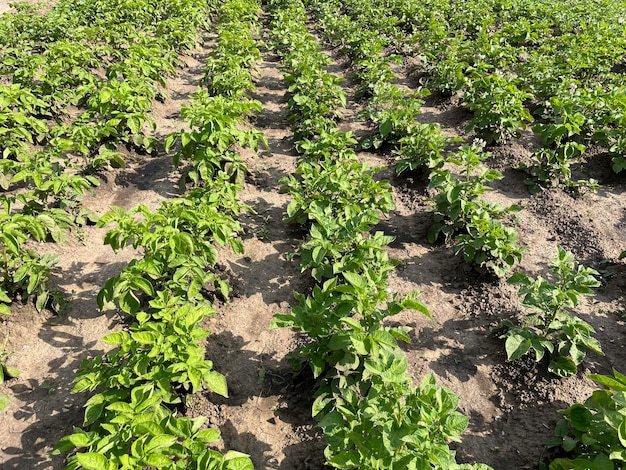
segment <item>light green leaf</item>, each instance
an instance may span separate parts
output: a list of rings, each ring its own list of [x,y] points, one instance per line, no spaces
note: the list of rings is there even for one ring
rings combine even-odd
[[[245,454],[239,452],[233,451],[229,451],[224,455],[224,459],[226,463],[226,470],[254,470],[254,467],[249,457]]]
[[[220,439],[220,432],[215,429],[210,428],[201,431],[195,436],[197,440],[204,443],[209,444],[216,442]]]
[[[342,273],[344,277],[348,282],[351,285],[357,289],[361,290],[365,290],[367,287],[367,283],[365,279],[361,276],[355,273],[351,272]]]
[[[228,398],[228,391],[227,387],[226,378],[222,374],[212,371],[207,374],[206,379],[207,384],[210,390],[223,396]]]
[[[107,335],[102,338],[102,341],[107,344],[113,345],[117,345],[122,344],[126,341],[128,337],[128,333],[124,332],[115,332]]]
[[[177,438],[175,436],[164,434],[158,435],[153,437],[146,443],[145,448],[145,452],[151,452],[157,449],[161,449],[170,447],[175,443]]]
[[[505,345],[508,360],[512,361],[517,359],[521,357],[527,353],[530,349],[531,345],[531,341],[523,336],[515,334],[511,334],[507,339]]]
[[[99,454],[97,453],[92,452],[88,453],[77,453],[76,458],[79,464],[86,470],[107,470],[107,460],[104,455]]]
[[[147,465],[158,469],[161,468],[170,468],[173,463],[171,459],[164,455],[160,454],[151,454],[144,458],[143,461]]]
[[[11,400],[9,396],[5,393],[0,391],[0,412],[4,410],[7,407]]]

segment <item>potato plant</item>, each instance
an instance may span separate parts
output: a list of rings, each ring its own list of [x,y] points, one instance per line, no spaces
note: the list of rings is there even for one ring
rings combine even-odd
[[[392,62],[401,63],[401,56],[385,54],[384,49],[394,46],[394,40],[400,33],[396,26],[400,21],[392,15],[379,14],[375,16],[381,23],[384,33],[371,27],[372,18],[366,13],[375,9],[374,5],[367,2],[338,4],[339,2],[325,0],[308,2],[319,21],[325,36],[333,45],[341,47],[342,52],[348,56],[354,69],[354,76],[359,83],[356,96],[367,100],[365,108],[359,116],[369,119],[376,127],[376,132],[359,143],[361,148],[378,148],[387,143],[391,143],[399,159],[394,167],[398,175],[408,170],[420,170],[428,173],[430,169],[437,168],[443,164],[443,153],[451,143],[458,141],[443,135],[438,125],[418,123],[417,117],[421,112],[422,98],[429,94],[428,90],[418,89],[412,92],[408,92],[393,83],[395,76],[390,66]]]
[[[612,375],[591,374],[588,378],[605,387],[595,390],[584,403],[576,403],[566,409],[559,411],[562,417],[558,422],[555,429],[556,436],[548,444],[549,448],[559,446],[566,452],[568,456],[555,459],[549,465],[549,470],[570,470],[622,468],[626,460],[626,404],[624,397],[626,390],[626,376],[614,369]]]
[[[428,87],[452,95],[461,91],[462,102],[475,114],[469,125],[487,141],[496,143],[518,136],[530,122],[536,121],[541,125],[567,121],[572,115],[571,110],[551,106],[554,99],[576,102],[577,111],[585,117],[584,129],[579,144],[600,144],[613,154],[613,169],[618,172],[623,168],[624,84],[620,72],[626,47],[623,21],[624,5],[592,4],[577,0],[561,7],[543,0],[508,4],[506,8],[479,2],[466,2],[461,6],[451,2],[436,0],[419,1],[371,0],[361,9],[377,12],[376,22],[381,28],[372,30],[373,35],[394,38],[394,48],[409,54],[419,54],[420,62],[416,69]],[[561,175],[558,160],[566,157],[561,149],[546,144],[545,148],[557,153],[538,153],[539,167],[552,167],[557,172],[550,177]],[[567,183],[567,174],[563,172],[560,184]],[[542,177],[538,173],[531,176],[536,181]],[[390,33],[395,29],[401,30],[402,34]]]
[[[200,36],[197,26],[207,25],[208,5],[194,0],[149,4],[141,1],[131,7],[121,2],[104,3],[99,0],[88,0],[77,5],[62,0],[46,13],[28,4],[15,4],[17,13],[0,16],[0,77],[0,151],[2,155],[0,185],[5,190],[20,192],[18,204],[4,199],[2,309],[4,314],[9,313],[8,304],[17,296],[35,295],[36,308],[42,309],[50,295],[46,287],[54,261],[52,257],[20,248],[27,239],[42,241],[49,236],[57,242],[65,229],[95,221],[95,217],[80,208],[80,199],[99,183],[94,175],[103,168],[124,166],[123,157],[113,149],[120,143],[154,152],[156,141],[148,132],[154,124],[150,115],[154,99],[164,99],[162,88],[178,61],[179,52],[194,45]],[[72,114],[67,111],[70,105],[77,109]]]
[[[469,146],[464,144],[457,152],[450,155],[445,161],[458,167],[460,175],[447,168],[434,169],[430,177],[429,189],[437,191],[432,199],[434,203],[433,212],[433,223],[428,233],[429,241],[434,242],[442,236],[445,241],[454,240],[456,254],[462,252],[466,262],[490,270],[500,277],[510,270],[515,263],[520,261],[524,250],[517,245],[518,236],[516,230],[506,226],[499,220],[520,209],[515,205],[504,208],[497,204],[487,203],[479,196],[489,190],[487,183],[502,178],[501,172],[484,167],[481,162],[490,155],[483,152],[481,144],[476,142]]]
[[[519,292],[524,306],[533,312],[527,315],[519,327],[507,322],[501,326],[506,330],[502,337],[506,339],[506,352],[509,360],[514,360],[532,352],[537,363],[545,357],[549,357],[548,370],[561,377],[568,377],[577,373],[577,369],[584,359],[588,350],[603,355],[599,341],[592,336],[593,327],[572,313],[571,309],[578,305],[580,296],[593,296],[592,288],[600,286],[599,273],[593,269],[577,265],[572,254],[558,245],[558,256],[553,261],[552,272],[555,278],[553,284],[541,277],[533,278],[523,273],[516,273],[507,280],[511,284],[521,286]]]
[[[500,173],[483,167],[483,145],[466,145],[448,155],[451,140],[436,125],[418,123],[426,89],[409,91],[396,85],[393,70],[405,54],[417,54],[422,82],[459,98],[474,115],[468,127],[493,145],[519,136],[532,121],[543,146],[526,169],[536,187],[557,185],[576,190],[596,186],[594,181],[571,181],[571,167],[592,143],[608,149],[616,173],[624,169],[624,83],[618,68],[626,50],[623,5],[574,1],[567,5],[537,0],[503,4],[428,0],[268,0],[272,46],[283,60],[289,110],[300,161],[295,175],[282,180],[291,198],[284,221],[303,225],[309,233],[296,253],[301,271],[309,272],[316,285],[310,292],[298,293],[291,312],[275,316],[272,326],[290,327],[309,338],[292,356],[297,367],[309,366],[319,383],[313,412],[326,438],[326,463],[336,468],[403,468],[484,469],[483,465],[458,465],[448,442],[458,441],[469,420],[457,411],[459,399],[428,375],[416,387],[397,341],[409,342],[409,329],[385,323],[404,309],[429,314],[416,293],[400,296],[389,293],[389,278],[397,262],[386,254],[392,238],[374,228],[394,207],[389,183],[377,179],[378,169],[359,163],[355,148],[392,147],[398,173],[420,169],[429,172],[435,219],[428,238],[452,240],[466,261],[503,276],[522,255],[515,230],[501,221],[518,208],[504,208],[480,199]],[[245,208],[235,194],[247,171],[237,148],[267,145],[262,133],[249,128],[249,117],[260,111],[260,103],[249,98],[260,53],[260,6],[255,0],[197,1],[60,0],[48,13],[28,4],[16,4],[17,15],[0,17],[0,149],[2,153],[0,187],[20,196],[3,196],[0,313],[9,314],[12,299],[35,294],[38,309],[45,305],[53,258],[23,248],[30,241],[58,240],[75,224],[88,223],[89,215],[80,211],[80,198],[97,184],[100,169],[125,166],[119,144],[152,154],[160,149],[151,112],[155,100],[166,100],[165,82],[179,64],[179,53],[193,48],[207,30],[215,30],[217,44],[206,61],[201,87],[181,113],[188,126],[166,138],[164,147],[182,173],[184,194],[152,211],[143,205],[125,211],[115,207],[98,222],[101,228],[113,224],[104,241],[116,251],[132,245],[143,253],[104,285],[97,299],[101,308],[110,301],[128,316],[128,327],[103,338],[113,351],[82,364],[74,390],[94,393],[86,403],[83,427],[60,441],[54,453],[69,452],[67,469],[166,468],[251,469],[250,458],[237,452],[220,453],[208,448],[220,438],[216,430],[203,428],[204,420],[179,417],[184,395],[204,390],[228,396],[226,381],[205,356],[202,344],[210,334],[200,323],[213,313],[212,298],[228,296],[230,286],[213,272],[219,246],[227,244],[238,254],[243,250],[237,216]],[[571,255],[560,248],[554,283],[516,273],[508,282],[522,286],[523,304],[535,310],[520,327],[510,326],[504,335],[509,359],[533,352],[537,360],[551,355],[550,370],[562,376],[573,375],[588,350],[602,352],[590,326],[568,311],[597,284],[596,271],[576,266]],[[610,468],[623,462],[623,376],[614,371],[614,377],[592,376],[617,393],[597,392],[587,403],[566,409],[557,430],[560,445],[574,457],[553,462],[551,468]],[[321,50],[305,8],[313,12],[324,34],[348,59],[373,134],[361,142],[338,128],[348,98],[341,78],[327,71],[331,61]],[[12,373],[0,363],[0,380]]]

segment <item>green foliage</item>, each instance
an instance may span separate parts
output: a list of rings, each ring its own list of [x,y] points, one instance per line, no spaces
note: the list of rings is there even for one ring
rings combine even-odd
[[[456,243],[455,250],[457,254],[462,252],[466,262],[492,270],[498,277],[507,273],[515,263],[520,261],[524,250],[516,245],[518,236],[515,230],[502,224],[499,219],[520,209],[515,205],[504,208],[497,204],[486,203],[478,197],[489,189],[486,183],[502,178],[501,172],[483,167],[481,162],[490,155],[482,152],[480,143],[474,143],[470,146],[465,145],[448,157],[445,161],[458,166],[461,173],[457,175],[447,168],[434,169],[431,174],[429,188],[438,191],[433,198],[435,205],[432,210],[434,212],[433,223],[428,233],[429,242],[434,242],[442,236],[447,241],[453,238]]]
[[[406,309],[414,309],[428,316],[427,308],[416,300],[416,294],[412,294],[400,299],[393,298],[387,299],[388,295],[380,279],[374,279],[366,274],[362,275],[351,272],[345,272],[340,276],[334,277],[315,287],[310,295],[294,294],[300,305],[293,306],[292,313],[274,316],[272,327],[288,327],[306,334],[313,342],[301,347],[293,356],[292,361],[299,368],[302,363],[307,362],[316,377],[326,373],[332,375],[333,369],[341,370],[343,374],[349,375],[350,371],[363,367],[364,360],[375,359],[386,351],[392,353],[398,350],[396,339],[408,341],[407,329],[383,327],[382,323],[385,318],[395,315]]]
[[[394,468],[417,469],[489,469],[484,465],[459,465],[455,462],[454,453],[448,446],[448,441],[460,441],[460,434],[467,426],[468,418],[457,412],[458,398],[450,390],[437,386],[432,375],[425,376],[419,387],[411,387],[407,382],[407,377],[403,372],[407,365],[403,355],[389,357],[389,364],[371,364],[365,365],[373,377],[363,382],[355,381],[342,386],[337,379],[320,389],[312,411],[319,420],[329,445],[326,450],[327,464],[334,468],[347,469],[372,469]]]
[[[550,103],[551,107],[557,115],[555,122],[547,124],[541,124],[534,126],[533,131],[538,134],[545,147],[534,152],[535,163],[529,165],[521,164],[517,167],[524,170],[532,177],[527,182],[530,188],[534,192],[545,186],[561,186],[578,193],[584,186],[593,190],[597,189],[597,182],[593,179],[573,181],[571,177],[571,164],[585,152],[586,147],[583,142],[587,120],[574,103],[554,97]]]
[[[372,169],[353,158],[335,159],[331,157],[314,161],[303,161],[298,166],[297,173],[301,178],[290,176],[282,180],[286,185],[294,199],[290,203],[287,209],[286,221],[303,223],[308,219],[321,221],[341,212],[346,220],[359,215],[363,217],[370,216],[377,217],[381,214],[385,214],[394,207],[388,182],[375,181],[374,176],[380,169]]]
[[[137,312],[136,317],[138,321],[127,331],[111,333],[103,338],[104,343],[116,346],[114,350],[90,362],[84,361],[75,380],[74,392],[92,391],[98,387],[104,387],[108,392],[115,389],[129,390],[140,384],[154,383],[164,392],[172,391],[193,393],[206,388],[227,397],[226,380],[222,375],[212,370],[212,362],[204,359],[205,349],[197,344],[209,335],[208,331],[197,326],[204,318],[214,314],[213,308],[206,306],[194,306],[180,299],[169,299],[171,305],[145,312]],[[86,411],[86,416],[93,417],[86,425],[92,424],[99,413],[88,405]]]
[[[473,211],[465,227],[466,233],[462,233],[457,236],[455,250],[456,254],[462,251],[465,262],[490,269],[499,277],[503,276],[512,268],[514,264],[520,262],[525,249],[517,246],[518,236],[517,232],[514,228],[505,226],[499,221],[491,218],[491,208],[483,206]]]
[[[238,2],[231,1],[221,4],[218,8],[216,14],[220,18],[217,26],[218,38],[218,45],[211,53],[209,59],[205,65],[205,75],[200,84],[206,85],[210,94],[226,96],[237,98],[243,98],[247,93],[255,88],[253,81],[254,63],[259,61],[261,57],[259,49],[260,43],[252,37],[258,28],[258,19],[257,15],[260,11],[259,6],[253,1],[242,0]]]
[[[320,50],[317,40],[308,30],[305,23],[306,13],[303,5],[298,1],[281,4],[282,12],[274,14],[270,27],[273,35],[273,46],[282,57],[285,64],[284,77],[288,84],[290,120],[294,121],[294,136],[296,141],[313,138],[318,135],[330,132],[336,129],[336,122],[341,116],[340,107],[346,106],[346,95],[340,84],[343,79],[326,71],[325,67],[330,63],[330,59]]]
[[[398,175],[408,171],[414,171],[418,170],[428,172],[433,169],[437,169],[444,165],[444,152],[451,143],[462,141],[458,138],[451,138],[444,135],[441,130],[439,124],[422,124],[418,123],[411,128],[409,135],[400,138],[397,142],[398,147],[394,152],[399,158],[394,165],[394,169]]]
[[[94,416],[100,412],[103,416],[103,423],[89,431],[75,428],[74,433],[61,439],[52,451],[53,455],[72,451],[65,469],[105,470],[155,468],[163,469],[198,468],[220,470],[250,470],[254,467],[246,455],[236,452],[228,452],[223,455],[206,447],[219,440],[219,431],[212,429],[202,429],[205,417],[193,418],[175,417],[163,403],[171,399],[168,394],[150,384],[132,387],[129,397],[122,397],[114,391],[109,391],[93,396],[86,405]],[[92,417],[86,414],[86,420]]]
[[[130,316],[129,328],[109,334],[102,340],[114,348],[106,354],[83,363],[76,377],[74,391],[96,392],[86,403],[84,425],[87,430],[77,429],[58,443],[53,454],[69,452],[66,469],[168,469],[197,468],[217,470],[253,469],[249,456],[236,452],[220,453],[207,447],[219,441],[219,431],[203,428],[203,418],[189,419],[178,416],[183,394],[207,390],[227,396],[226,378],[214,370],[201,343],[210,333],[199,325],[214,312],[208,300],[214,295],[228,296],[229,286],[214,274],[218,246],[227,244],[240,254],[244,248],[237,235],[241,228],[234,218],[245,208],[236,198],[237,187],[228,180],[242,178],[244,169],[234,150],[235,145],[256,147],[265,139],[256,131],[240,131],[247,115],[260,108],[258,103],[199,92],[193,104],[182,113],[190,128],[166,139],[167,150],[180,139],[177,163],[185,157],[186,171],[197,185],[184,197],[165,202],[154,212],[142,205],[126,210],[115,207],[97,222],[101,228],[113,223],[104,240],[116,251],[128,246],[142,249],[143,258],[131,261],[123,271],[106,282],[98,296],[99,307],[111,301]],[[23,20],[38,36],[55,37],[51,44],[37,38],[37,46],[50,61],[36,63],[50,74],[42,83],[41,89],[55,89],[47,101],[54,113],[69,102],[80,108],[77,119],[58,115],[48,137],[52,166],[40,158],[37,165],[6,165],[16,181],[34,183],[36,199],[25,206],[33,217],[41,217],[48,199],[55,198],[63,208],[98,182],[91,174],[105,168],[125,166],[123,157],[116,149],[120,143],[154,153],[157,141],[149,132],[155,125],[150,115],[154,100],[166,100],[162,88],[178,63],[180,51],[192,48],[200,37],[198,26],[207,27],[212,6],[199,0],[176,0],[167,2],[86,0],[76,3],[60,0],[41,22],[50,27],[59,19],[64,28],[44,28],[24,14]],[[259,12],[257,3],[233,1],[220,6],[224,20],[227,13],[251,20]],[[21,59],[2,64],[25,81],[36,79],[27,61]],[[74,160],[82,158],[82,164],[69,166],[57,155],[69,155]],[[77,219],[89,217],[78,210]],[[5,57],[0,47],[0,65]],[[45,178],[35,171],[44,169]]]
[[[210,287],[217,288],[223,297],[228,298],[229,287],[226,282],[218,278],[211,270],[217,260],[217,251],[214,244],[223,245],[228,244],[237,253],[243,253],[243,245],[236,235],[241,231],[240,225],[232,218],[247,207],[237,201],[235,194],[237,187],[227,181],[228,175],[223,174],[211,183],[208,190],[197,188],[186,197],[164,202],[157,211],[152,212],[143,204],[127,211],[117,207],[100,218],[98,225],[102,227],[115,222],[118,227],[108,231],[104,241],[117,251],[129,245],[143,248],[144,254],[142,259],[133,261],[118,275],[108,280],[98,295],[98,304],[102,309],[106,302],[113,301],[124,311],[133,315],[142,308],[139,292],[143,295],[145,301],[155,297],[158,291],[166,290],[191,302],[202,302],[204,297],[202,290]]]
[[[401,297],[388,293],[388,277],[395,265],[384,250],[393,238],[371,230],[393,206],[388,183],[375,181],[376,170],[359,163],[353,149],[355,141],[351,134],[338,131],[335,120],[339,112],[326,104],[336,107],[344,104],[341,90],[323,94],[320,107],[308,106],[318,98],[316,88],[336,79],[316,80],[325,74],[326,59],[304,25],[308,19],[300,0],[274,0],[269,6],[274,44],[282,55],[288,80],[298,86],[290,90],[299,98],[290,100],[297,149],[303,153],[295,175],[282,180],[293,199],[287,209],[286,221],[309,226],[309,238],[298,250],[301,269],[310,271],[317,283],[309,294],[295,293],[297,303],[288,314],[275,314],[271,327],[289,327],[309,338],[291,357],[296,369],[308,364],[319,384],[313,411],[325,435],[327,465],[345,469],[414,468],[473,468],[469,466],[457,466],[448,445],[466,427],[467,419],[454,411],[458,402],[452,393],[435,385],[431,376],[419,388],[411,388],[406,361],[396,341],[409,341],[408,328],[384,326],[384,320],[409,308],[429,316],[427,308],[417,300],[417,292]],[[401,136],[416,124],[414,119],[421,105],[417,93],[410,98],[409,107],[402,107],[406,94],[388,83],[392,75],[387,67],[381,67],[377,77],[372,64],[386,64],[373,58],[385,43],[353,27],[345,34],[349,21],[334,22],[337,38],[347,44],[358,64],[355,75],[373,77],[372,87],[363,86],[359,93],[371,94],[379,99],[371,109],[373,119],[380,119],[380,138]],[[339,4],[319,1],[315,6],[323,12],[319,20],[324,24],[333,23]]]
[[[361,144],[363,148],[373,147],[378,148],[386,141],[391,141],[411,135],[418,124],[415,120],[416,116],[421,113],[421,107],[424,102],[420,99],[428,94],[427,90],[419,89],[409,94],[394,85],[386,83],[377,89],[373,99],[368,103],[368,107],[360,115],[365,116],[378,126],[378,133]]]
[[[8,342],[8,333],[4,339],[0,348],[0,385],[6,381],[12,378],[18,377],[20,373],[18,369],[7,365],[7,360],[11,353],[6,351],[6,346]],[[0,412],[2,412],[10,402],[10,398],[5,392],[0,392]]]
[[[622,19],[626,10],[623,3],[572,1],[562,5],[547,1],[534,1],[512,3],[473,1],[461,3],[437,0],[369,0],[362,2],[338,2],[334,0],[311,0],[312,7],[322,19],[320,24],[333,45],[342,45],[360,75],[360,52],[371,49],[371,54],[363,63],[383,63],[390,50],[408,53],[418,59],[411,65],[422,83],[446,95],[455,95],[474,115],[469,127],[491,144],[517,137],[535,118],[543,125],[560,124],[577,115],[585,119],[576,143],[586,147],[591,142],[612,152],[614,171],[624,168],[624,127],[625,91],[622,68],[626,44]],[[547,143],[544,147],[557,155],[538,153],[532,165],[531,180],[544,187],[551,181],[569,187],[568,174],[562,166],[568,155],[580,151],[570,145],[568,150]],[[359,86],[378,86],[374,69],[365,83]],[[592,181],[573,181],[583,189],[596,184]],[[555,100],[568,106],[554,105]]]
[[[180,141],[180,146],[174,155],[174,164],[179,167],[183,161],[187,166],[183,168],[184,175],[197,185],[210,181],[217,176],[220,171],[226,172],[234,181],[242,182],[246,172],[244,163],[234,150],[235,144],[257,151],[261,145],[267,146],[267,142],[262,133],[254,129],[242,130],[241,126],[245,123],[245,117],[261,110],[261,104],[256,101],[244,101],[222,96],[211,96],[208,92],[200,90],[192,96],[192,104],[183,106],[181,115],[189,124],[191,131],[181,130],[168,136],[165,143],[165,148],[168,152],[175,142]]]
[[[433,209],[434,215],[434,223],[429,230],[428,239],[432,243],[442,236],[447,240],[463,229],[474,211],[484,208],[491,216],[498,218],[505,214],[505,209],[491,204],[487,204],[480,200],[479,196],[490,189],[486,183],[503,178],[502,174],[496,170],[489,169],[482,165],[482,161],[491,155],[482,151],[482,147],[477,143],[473,143],[471,146],[465,145],[445,159],[459,168],[460,174],[458,175],[447,169],[438,169],[432,172],[430,179],[429,189],[434,189],[438,193],[432,198],[435,205]]]
[[[613,369],[613,376],[592,374],[589,378],[609,389],[597,389],[583,404],[577,403],[559,412],[562,416],[555,429],[556,437],[549,442],[550,447],[560,446],[570,457],[556,459],[550,463],[549,470],[556,470],[574,469],[578,470],[589,469],[598,470],[622,468],[626,462],[626,376]]]
[[[475,113],[468,126],[468,130],[474,129],[488,144],[504,142],[514,137],[518,137],[528,122],[532,122],[533,118],[523,102],[533,97],[531,93],[521,90],[516,86],[515,81],[507,79],[499,74],[490,74],[472,81],[465,93],[463,98],[469,109]]]
[[[588,296],[593,295],[592,288],[600,286],[597,271],[576,264],[572,253],[558,246],[558,257],[553,260],[552,272],[556,280],[552,283],[542,277],[534,278],[522,273],[516,273],[508,279],[508,283],[521,286],[519,293],[522,298],[522,304],[533,312],[525,317],[521,326],[516,327],[508,323],[502,327],[508,329],[501,337],[506,339],[506,351],[509,360],[514,360],[530,352],[534,352],[536,361],[541,361],[547,352],[550,359],[549,370],[558,376],[567,377],[576,374],[578,365],[583,361],[588,350],[602,354],[601,344],[590,335],[595,331],[590,325],[574,315],[568,310],[577,306],[581,295]]]
[[[56,256],[48,254],[40,255],[33,250],[24,248],[23,244],[29,240],[44,241],[49,236],[56,241],[62,240],[64,229],[72,223],[63,211],[46,211],[36,214],[21,213],[12,211],[13,204],[19,201],[25,205],[30,201],[22,196],[13,199],[3,198],[3,210],[0,214],[0,244],[1,248],[0,269],[0,314],[11,315],[8,306],[17,296],[24,298],[31,295],[35,295],[35,306],[39,310],[44,308],[52,294],[47,287],[47,282],[50,278],[52,269],[56,263]]]

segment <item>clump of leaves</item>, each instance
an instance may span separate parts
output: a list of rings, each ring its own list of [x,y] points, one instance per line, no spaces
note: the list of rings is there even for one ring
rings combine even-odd
[[[561,377],[568,377],[577,374],[577,367],[584,359],[588,350],[603,354],[599,341],[590,335],[595,332],[591,325],[577,317],[568,310],[579,305],[579,296],[593,296],[592,288],[600,286],[598,271],[576,264],[572,253],[558,246],[558,257],[553,260],[552,272],[557,279],[552,283],[540,276],[535,279],[523,273],[516,273],[508,279],[508,283],[521,286],[519,292],[522,304],[533,312],[524,318],[521,326],[514,326],[509,322],[502,323],[501,327],[507,330],[501,337],[506,339],[505,349],[509,360],[515,360],[532,351],[537,362],[541,361],[548,352],[550,359],[548,370]]]
[[[583,404],[577,403],[564,410],[560,411],[562,417],[557,424],[555,430],[556,437],[548,442],[548,447],[561,446],[563,450],[569,454],[571,458],[558,458],[550,463],[549,470],[579,470],[596,469],[600,470],[622,468],[626,465],[626,376],[613,369],[613,376],[591,374],[587,377],[594,381],[609,388],[595,390],[589,398]]]
[[[388,355],[389,364],[366,364],[365,374],[371,378],[343,386],[338,379],[322,388],[313,407],[313,412],[325,434],[327,445],[325,452],[328,466],[344,469],[375,470],[385,468],[421,469],[442,468],[453,470],[469,469],[487,470],[491,467],[482,464],[470,465],[458,465],[455,460],[455,452],[448,447],[448,441],[460,442],[460,434],[467,428],[468,418],[457,411],[459,399],[453,392],[436,384],[433,374],[425,376],[418,387],[411,386],[405,373],[406,359],[400,354]]]
[[[516,245],[518,236],[514,228],[505,226],[498,220],[509,214],[519,210],[519,206],[513,205],[505,208],[497,204],[488,203],[481,199],[480,195],[489,190],[488,182],[501,179],[502,175],[499,171],[482,166],[482,161],[490,155],[482,151],[482,143],[478,141],[470,145],[465,145],[449,156],[446,162],[458,166],[460,175],[447,168],[434,169],[431,174],[429,188],[436,190],[436,194],[432,199],[435,204],[433,208],[433,224],[428,233],[428,238],[431,243],[442,237],[447,241],[454,238],[456,254],[462,252],[466,262],[471,263],[481,268],[491,269],[497,276],[501,276],[510,270],[514,263],[520,261],[524,249]]]
[[[4,383],[6,380],[20,376],[20,371],[16,368],[8,366],[6,362],[11,353],[6,352],[6,347],[8,340],[8,335],[6,335],[0,347],[0,384]],[[10,397],[6,393],[0,392],[0,411],[4,410],[10,401]]]
[[[444,161],[443,152],[451,143],[460,141],[461,139],[448,137],[442,133],[441,128],[438,124],[428,123],[417,123],[411,130],[410,134],[399,139],[397,143],[398,147],[394,153],[398,154],[399,159],[394,165],[394,169],[399,176],[406,171],[427,170],[443,167]]]
[[[525,129],[526,123],[534,121],[531,115],[523,103],[534,95],[526,91],[519,89],[513,81],[498,74],[491,74],[472,82],[465,94],[464,99],[467,103],[468,108],[474,112],[474,117],[470,122],[467,130],[475,129],[481,137],[490,144],[496,142],[503,142],[520,135],[521,130]]]
[[[597,181],[592,179],[586,180],[572,180],[571,167],[575,160],[584,154],[586,147],[584,141],[585,124],[587,120],[584,115],[574,109],[566,103],[561,103],[557,98],[553,98],[550,103],[559,113],[555,123],[540,124],[533,127],[533,131],[538,135],[545,146],[534,153],[534,163],[530,165],[522,164],[518,165],[518,169],[526,171],[530,177],[526,182],[532,192],[536,192],[546,187],[560,186],[577,194],[582,188],[597,189]]]

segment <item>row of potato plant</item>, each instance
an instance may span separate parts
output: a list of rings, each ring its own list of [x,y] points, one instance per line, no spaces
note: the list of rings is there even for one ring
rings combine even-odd
[[[9,304],[16,298],[35,294],[37,308],[41,309],[57,296],[46,287],[57,258],[23,247],[28,241],[61,240],[68,229],[95,221],[96,216],[82,209],[79,203],[83,196],[100,182],[94,175],[103,168],[124,165],[123,155],[115,148],[118,143],[127,143],[152,152],[156,141],[143,131],[155,125],[149,114],[154,98],[165,99],[161,87],[178,62],[178,53],[193,46],[199,37],[197,26],[206,22],[208,3],[195,0],[180,0],[157,3],[142,1],[131,6],[124,3],[89,0],[76,3],[62,0],[45,12],[27,3],[14,3],[16,11],[0,16],[0,75],[4,78],[0,88],[0,134],[2,205],[0,216],[0,231],[3,255],[1,260],[0,313],[10,314]]]
[[[544,145],[534,153],[533,162],[519,166],[529,173],[531,190],[558,184],[579,193],[581,187],[596,188],[595,180],[572,180],[571,166],[582,157],[589,144],[601,145],[612,154],[614,172],[624,169],[624,91],[623,58],[626,47],[622,17],[626,11],[626,2],[570,2],[561,8],[546,0],[528,0],[512,3],[505,8],[479,1],[466,2],[461,8],[449,0],[408,1],[386,0],[373,0],[374,8],[405,32],[405,48],[413,48],[419,59],[418,69],[430,86],[447,93],[461,92],[462,103],[475,114],[468,127],[475,130],[489,143],[499,143],[518,136],[530,124]]]
[[[457,439],[467,424],[467,418],[455,411],[459,400],[451,391],[437,386],[429,374],[418,387],[412,386],[406,359],[396,340],[409,341],[408,328],[384,326],[384,320],[408,308],[429,315],[414,293],[401,297],[388,294],[388,275],[395,265],[384,250],[392,238],[371,230],[393,206],[389,184],[372,178],[377,171],[360,163],[354,150],[356,141],[351,134],[339,131],[336,121],[340,115],[338,108],[346,98],[337,78],[326,71],[329,60],[320,50],[318,41],[306,28],[307,14],[300,0],[279,0],[269,3],[273,44],[282,58],[290,95],[289,106],[298,148],[303,155],[298,164],[296,174],[284,180],[293,200],[288,207],[286,221],[302,223],[310,229],[308,239],[298,251],[301,269],[310,271],[317,283],[310,293],[296,293],[297,304],[289,314],[276,315],[271,326],[289,327],[307,335],[310,341],[294,353],[293,360],[297,367],[308,364],[319,381],[313,413],[324,433],[327,445],[325,452],[327,464],[337,468],[371,469],[394,468],[471,468],[456,463],[447,441]],[[325,91],[318,100],[320,86]]]
[[[344,3],[328,0],[311,2],[325,35],[350,58],[357,81],[361,84],[361,95],[369,97],[364,114],[378,126],[378,134],[367,143],[377,146],[385,142],[391,142],[401,159],[396,165],[396,172],[419,169],[430,172],[430,189],[436,191],[433,223],[428,238],[432,243],[443,235],[446,242],[454,237],[456,254],[462,252],[466,262],[491,270],[498,276],[504,275],[521,257],[523,250],[517,246],[517,230],[503,224],[499,219],[516,210],[516,206],[505,208],[479,200],[479,196],[490,188],[484,183],[503,177],[499,172],[482,167],[481,161],[488,157],[477,144],[464,146],[446,157],[445,151],[456,139],[446,138],[438,125],[418,122],[415,117],[420,114],[423,101],[419,98],[429,93],[425,90],[408,91],[393,83],[395,77],[389,63],[394,57],[383,54],[389,41],[395,38],[393,34],[385,35],[376,30],[367,30],[367,15],[362,13],[368,2],[352,5],[353,14],[349,16],[342,14],[342,10],[351,10]],[[457,166],[459,171],[449,170]]]
[[[115,252],[129,245],[143,250],[143,257],[130,262],[120,274],[108,280],[97,298],[101,309],[110,301],[131,317],[133,323],[125,330],[107,335],[102,341],[117,347],[105,355],[83,363],[77,375],[74,391],[100,391],[86,403],[84,426],[90,426],[90,431],[77,430],[59,442],[54,452],[74,451],[66,468],[102,469],[137,468],[182,469],[192,468],[230,470],[253,469],[249,456],[233,451],[222,454],[207,447],[219,439],[219,431],[202,428],[204,417],[192,419],[178,416],[186,394],[206,389],[228,397],[226,381],[223,375],[213,370],[201,343],[210,333],[199,324],[215,312],[210,301],[215,297],[228,298],[229,285],[213,272],[217,259],[216,245],[230,245],[234,252],[243,253],[243,245],[237,234],[242,230],[236,218],[240,211],[249,209],[240,203],[236,195],[238,186],[217,162],[232,159],[236,145],[243,146],[256,142],[237,131],[252,108],[241,106],[249,103],[247,96],[234,90],[224,93],[209,86],[208,90],[199,90],[182,112],[190,131],[178,131],[167,138],[167,146],[181,145],[174,157],[176,164],[187,151],[192,155],[191,170],[182,169],[185,178],[195,171],[198,178],[190,178],[193,184],[185,196],[164,202],[155,212],[142,205],[128,210],[116,208],[100,218],[99,226],[117,225],[106,233],[105,241]],[[253,31],[259,6],[254,1],[233,0],[216,7],[217,31]],[[211,70],[221,62],[224,54],[233,53],[231,36],[218,34],[218,45],[207,61],[206,69]],[[233,59],[232,68],[240,67]],[[230,115],[221,115],[228,108]]]
[[[183,183],[189,181],[195,185],[201,185],[203,181],[211,179],[220,172],[226,173],[232,181],[242,183],[246,173],[245,166],[234,145],[247,146],[256,152],[261,145],[267,147],[267,141],[263,134],[254,128],[245,129],[246,118],[256,112],[261,111],[261,102],[247,98],[248,92],[254,89],[253,75],[256,71],[254,64],[260,60],[260,42],[253,37],[261,30],[258,23],[259,5],[241,0],[228,2],[220,6],[217,13],[219,20],[216,29],[218,36],[218,44],[210,54],[205,66],[205,72],[201,82],[206,87],[192,96],[192,106],[183,106],[181,116],[189,122],[191,131],[182,130],[167,137],[165,144],[166,151],[178,144],[174,157],[174,164],[180,168],[183,175]]]

